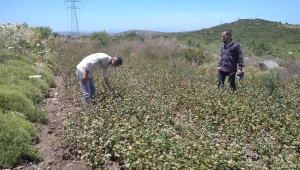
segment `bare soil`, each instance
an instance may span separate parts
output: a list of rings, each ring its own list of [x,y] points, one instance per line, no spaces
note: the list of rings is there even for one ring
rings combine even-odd
[[[47,122],[44,124],[37,124],[39,139],[35,146],[42,155],[43,159],[41,162],[36,163],[28,162],[24,162],[20,165],[13,169],[15,170],[34,169],[49,169],[53,170],[57,169],[66,170],[83,170],[88,169],[81,160],[75,149],[63,143],[62,137],[63,137],[64,126],[63,124],[64,118],[63,114],[71,113],[75,111],[75,107],[68,103],[64,102],[62,94],[63,92],[62,78],[58,76],[55,76],[56,86],[55,88],[51,88],[49,96],[43,102],[43,108],[47,113]]]

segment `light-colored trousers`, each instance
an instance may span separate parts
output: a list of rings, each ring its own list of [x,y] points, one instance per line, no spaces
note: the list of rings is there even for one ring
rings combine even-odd
[[[94,80],[92,75],[90,73],[89,75],[89,79],[84,82],[81,81],[81,79],[84,73],[83,73],[79,70],[77,68],[76,73],[76,75],[78,79],[81,91],[82,91],[82,96],[84,104],[85,103],[89,101],[93,98],[96,97],[96,90]]]

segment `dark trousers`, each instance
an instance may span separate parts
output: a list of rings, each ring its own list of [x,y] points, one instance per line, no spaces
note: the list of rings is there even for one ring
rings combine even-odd
[[[230,87],[234,93],[235,89],[236,91],[235,78],[236,72],[227,72],[219,71],[218,74],[218,87],[219,89],[221,85],[222,88],[224,86],[224,82],[227,75],[228,76],[228,80]]]

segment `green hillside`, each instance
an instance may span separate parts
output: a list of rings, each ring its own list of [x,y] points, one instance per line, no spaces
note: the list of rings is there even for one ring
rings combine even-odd
[[[267,56],[269,57],[280,58],[286,61],[292,59],[300,57],[300,25],[292,25],[287,23],[283,24],[284,23],[270,21],[259,19],[241,19],[237,21],[195,31],[172,33],[166,33],[149,31],[135,30],[125,32],[118,34],[114,34],[113,37],[117,37],[117,39],[130,40],[141,40],[143,41],[150,38],[164,40],[175,41],[188,47],[197,48],[210,53],[218,54],[222,43],[221,38],[221,33],[225,30],[232,30],[232,38],[242,46],[244,56],[255,56],[262,57]]]
[[[184,33],[177,34],[179,39],[190,37],[200,38],[208,42],[216,40],[220,40],[220,33],[225,30],[231,30],[235,39],[239,39],[243,41],[248,40],[253,40],[251,39],[266,41],[276,43],[281,41],[282,42],[293,44],[300,44],[300,26],[296,25],[284,24],[279,22],[275,22],[259,19],[241,19],[232,23],[228,23],[197,31],[193,31]]]

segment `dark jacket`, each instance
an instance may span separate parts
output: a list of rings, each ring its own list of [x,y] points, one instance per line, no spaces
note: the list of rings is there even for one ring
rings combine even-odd
[[[241,71],[243,66],[244,66],[243,61],[242,52],[240,48],[240,45],[235,42],[232,39],[232,42],[227,46],[225,46],[225,42],[222,46],[221,49],[221,54],[219,64],[218,62],[218,67],[220,67],[220,71],[227,72],[237,72],[237,65]]]

